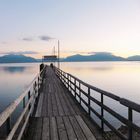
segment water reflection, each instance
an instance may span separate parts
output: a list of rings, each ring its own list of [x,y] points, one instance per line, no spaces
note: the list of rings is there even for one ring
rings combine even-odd
[[[39,70],[39,64],[35,63],[37,64],[1,64],[0,67],[0,100],[0,112],[8,105],[12,102],[26,89],[29,84],[33,79],[35,77]]]
[[[17,66],[13,67],[14,66],[10,67],[4,67],[0,68],[0,71],[3,71],[9,73],[22,73],[28,68],[24,66],[20,66],[16,67]]]
[[[76,62],[72,63],[63,63],[61,64],[61,68],[65,71],[72,74],[86,82],[92,85],[105,90],[113,93],[120,96],[134,101],[139,103],[140,101],[140,92],[139,94],[140,89],[139,85],[140,81],[140,63],[136,62],[86,62],[78,63],[80,62]]]
[[[61,64],[61,68],[65,71],[70,73],[90,84],[101,89],[111,92],[121,97],[126,98],[135,102],[140,103],[140,85],[139,87],[140,79],[140,63],[138,62],[88,62],[80,63],[77,62],[73,63],[65,63]],[[125,107],[121,105],[117,102],[106,97],[105,99],[104,97],[104,103],[113,110],[117,112],[126,118],[128,118],[128,108]],[[117,128],[122,124],[111,115],[105,111],[104,116],[110,122]],[[140,124],[140,113],[134,113],[133,117],[134,119],[134,123],[139,124]],[[99,100],[98,94],[94,92],[95,93],[91,93],[91,97],[92,96],[98,100]],[[97,105],[93,104],[95,110],[99,113],[100,109]],[[98,123],[100,122],[95,115],[92,115]]]

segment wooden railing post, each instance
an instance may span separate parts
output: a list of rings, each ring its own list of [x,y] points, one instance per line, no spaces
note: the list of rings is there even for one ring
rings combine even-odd
[[[76,97],[76,79],[74,77],[74,89],[75,99]]]
[[[38,87],[38,94],[39,92],[39,87],[40,89],[39,84],[39,76],[38,78],[38,85],[37,83]]]
[[[69,77],[69,74],[67,75],[68,83],[68,91],[70,87]]]
[[[104,102],[103,99],[104,101],[103,97],[103,93],[101,93],[101,119],[102,117],[101,122],[101,129],[103,133],[104,131],[104,120],[103,122],[104,115],[104,111],[103,106]]]
[[[61,74],[59,69],[57,68],[58,75],[61,80],[60,76],[61,78]]]
[[[90,113],[91,110],[90,109],[91,105],[90,100],[90,88],[88,86],[88,113],[90,117],[91,111]]]
[[[80,102],[80,106],[81,104],[81,84],[79,80],[79,92]]]
[[[36,84],[34,82],[33,87],[33,92],[35,100],[35,105],[36,103]]]
[[[61,76],[60,77],[63,82],[62,72],[60,69],[60,74]]]
[[[23,99],[23,109],[26,107],[25,96]],[[25,114],[23,117],[23,122],[25,122],[26,118],[25,119]],[[24,138],[24,135],[23,136]]]
[[[11,129],[11,120],[10,115],[6,122],[6,127],[7,135],[10,133]]]
[[[65,83],[64,74],[63,70],[62,73],[63,83]]]
[[[68,88],[68,72],[66,75],[66,84],[67,86],[66,87]]]
[[[63,82],[65,86],[65,73],[63,71]]]
[[[63,83],[63,74],[61,70],[61,77]]]
[[[23,99],[23,109],[24,109],[26,105],[25,102],[25,96]]]
[[[132,108],[129,107],[128,110],[128,120],[131,122],[133,122],[133,115]],[[131,127],[129,126],[128,139],[128,140],[132,140],[133,138],[133,131]]]
[[[66,73],[64,73],[64,84],[66,87]]]
[[[59,77],[62,81],[61,76],[61,72],[58,68],[59,73]]]
[[[37,94],[37,85],[35,80],[35,94]]]
[[[28,93],[28,102],[31,96],[30,91]],[[29,111],[31,107],[31,103],[29,106]]]
[[[70,77],[70,92],[71,90],[71,75]]]

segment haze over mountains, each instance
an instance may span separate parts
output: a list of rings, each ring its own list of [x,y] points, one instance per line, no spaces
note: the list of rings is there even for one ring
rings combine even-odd
[[[102,53],[97,53],[89,55],[82,55],[78,54],[70,56],[65,58],[61,58],[60,60],[64,62],[77,62],[92,61],[140,61],[140,55],[131,56],[127,58],[119,57],[121,56],[116,56],[110,53],[106,53],[102,52],[104,53],[100,52]],[[36,59],[31,57],[29,57],[22,55],[8,54],[10,55],[7,55],[0,57],[0,63],[24,63],[29,62],[27,63],[32,62],[41,62],[41,60],[40,59]]]

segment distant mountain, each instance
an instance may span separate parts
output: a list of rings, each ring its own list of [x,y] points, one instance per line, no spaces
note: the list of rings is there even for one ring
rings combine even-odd
[[[92,61],[140,61],[140,55],[133,56],[127,57],[129,58],[125,58],[117,56],[116,56],[110,53],[106,53],[98,52],[100,53],[96,53],[91,55],[82,55],[78,54],[74,55],[64,58],[60,58],[60,61],[63,62],[77,62]],[[36,59],[31,57],[23,56],[25,55],[21,55],[9,54],[11,55],[7,55],[0,57],[0,63],[24,63],[28,62],[26,63],[33,62],[39,62],[43,61],[40,59]]]
[[[37,60],[31,57],[28,57],[23,55],[19,55],[9,54],[11,55],[7,55],[0,57],[0,63],[19,63],[32,62],[37,62]]]
[[[96,53],[92,55],[81,55],[79,54],[67,57],[68,58],[63,59],[63,61],[125,61],[126,59],[125,58],[113,55],[110,53]]]
[[[134,55],[136,56],[131,56],[127,58],[127,60],[132,61],[140,61],[140,55]]]

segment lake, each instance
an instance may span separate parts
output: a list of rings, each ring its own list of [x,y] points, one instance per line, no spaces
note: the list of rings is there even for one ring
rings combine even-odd
[[[140,62],[64,62],[62,63],[61,64],[61,69],[67,72],[72,74],[82,80],[94,86],[99,88],[113,93],[121,97],[123,97],[129,99],[138,103],[140,103]],[[18,97],[27,87],[39,71],[39,63],[34,63],[30,64],[26,63],[21,63],[23,64],[0,64],[0,112],[8,105]],[[105,104],[106,104],[116,111],[120,113],[124,116],[127,117],[127,108],[121,105],[115,104],[113,100],[105,99]],[[106,112],[105,113],[105,117],[109,120],[111,120],[114,124],[114,126],[118,127],[119,122],[114,118]],[[140,115],[136,112],[134,116],[135,123],[140,123]],[[93,105],[99,113],[101,111],[100,110],[98,106],[94,104]],[[97,117],[93,115],[97,120],[98,121]]]
[[[72,63],[62,63],[60,68],[67,72],[72,74],[82,80],[94,86],[113,93],[117,95],[134,101],[138,103],[140,103],[140,62],[80,62],[76,62]]]
[[[0,64],[0,112],[13,101],[25,90],[33,79],[37,74],[39,71],[39,64],[35,63],[31,64],[27,64],[24,63],[20,64]]]

